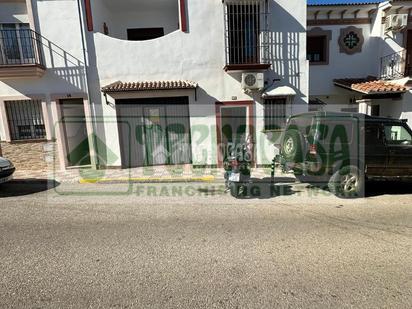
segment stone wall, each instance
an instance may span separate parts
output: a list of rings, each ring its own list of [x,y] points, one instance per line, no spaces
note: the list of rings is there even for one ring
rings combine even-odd
[[[7,142],[1,141],[1,146],[2,156],[12,161],[16,168],[16,170],[25,171],[51,171],[60,169],[58,157],[57,145],[55,142],[47,141],[29,141]]]

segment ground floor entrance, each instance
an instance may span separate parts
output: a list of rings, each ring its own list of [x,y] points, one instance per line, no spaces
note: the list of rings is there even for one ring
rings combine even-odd
[[[116,100],[116,108],[118,124],[122,163],[123,168],[133,167],[163,165],[188,164],[192,163],[189,110],[188,97],[170,97],[164,98],[124,99]]]
[[[217,140],[218,146],[218,164],[221,166],[224,161],[231,155],[234,153],[240,153],[245,145],[248,144],[252,153],[249,159],[253,160],[253,146],[254,140],[253,117],[253,101],[246,101],[244,102],[220,102],[216,103]]]
[[[86,120],[83,99],[62,99],[60,102],[60,109],[64,138],[67,162],[67,166],[86,166],[91,164],[89,141],[86,124]]]

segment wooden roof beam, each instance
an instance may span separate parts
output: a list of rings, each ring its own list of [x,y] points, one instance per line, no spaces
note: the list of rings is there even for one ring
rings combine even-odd
[[[327,13],[327,19],[330,19],[330,16],[333,12],[333,10],[329,10]]]

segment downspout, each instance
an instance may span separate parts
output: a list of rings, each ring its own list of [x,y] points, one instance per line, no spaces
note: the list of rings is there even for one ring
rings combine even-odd
[[[94,118],[95,120],[95,110],[91,100],[89,89],[89,77],[87,67],[88,62],[87,59],[87,51],[85,42],[84,23],[82,17],[82,7],[80,1],[81,0],[77,0],[78,8],[79,22],[81,34],[82,47],[83,51],[83,57],[85,72],[86,84],[85,82],[87,96],[90,107],[92,130],[92,140],[94,151],[94,156],[91,156],[91,164],[96,170],[99,165],[99,158],[97,154],[97,143],[94,132],[96,132],[95,123]]]

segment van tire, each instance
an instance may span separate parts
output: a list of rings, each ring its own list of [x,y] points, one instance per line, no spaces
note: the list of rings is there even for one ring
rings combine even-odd
[[[365,178],[364,174],[360,172],[358,168],[354,166],[348,166],[339,170],[333,174],[328,183],[328,187],[331,193],[341,198],[359,198],[364,196],[365,192]]]
[[[301,135],[299,131],[292,129],[294,130],[290,130],[286,131],[282,144],[282,155],[287,161],[296,162],[302,162],[302,140]]]

